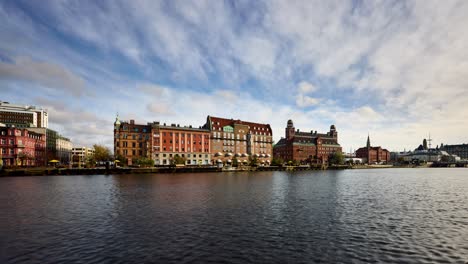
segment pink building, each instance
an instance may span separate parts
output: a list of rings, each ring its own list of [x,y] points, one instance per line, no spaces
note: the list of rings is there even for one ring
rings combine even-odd
[[[25,129],[6,127],[0,127],[0,157],[3,162],[3,166],[42,166],[46,165],[45,155],[46,139],[46,135],[44,134],[31,131]]]

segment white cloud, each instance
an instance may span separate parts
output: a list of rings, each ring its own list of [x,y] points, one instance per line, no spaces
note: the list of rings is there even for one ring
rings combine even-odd
[[[316,105],[319,103],[319,100],[315,98],[310,97],[302,94],[298,94],[296,97],[296,102],[297,106],[302,107],[308,107]]]
[[[147,104],[147,110],[152,113],[157,114],[172,115],[173,113],[170,106],[168,104],[164,103],[151,103]]]
[[[320,101],[319,99],[306,95],[316,91],[318,89],[310,83],[305,81],[303,81],[298,84],[296,99],[296,105],[299,107],[303,108],[317,105]]]
[[[17,57],[13,63],[0,62],[0,79],[18,81],[25,81],[40,85],[60,91],[69,92],[74,95],[83,95],[85,88],[85,81],[80,77],[71,72],[62,66],[48,62],[43,62],[35,61],[27,57]]]
[[[303,81],[299,83],[298,88],[298,92],[301,93],[306,94],[311,93],[317,91],[317,88],[313,85],[311,83],[304,81]]]

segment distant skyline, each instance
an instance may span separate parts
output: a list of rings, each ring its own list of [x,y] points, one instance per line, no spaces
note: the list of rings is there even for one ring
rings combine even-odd
[[[336,125],[340,144],[346,152],[365,146],[369,133],[372,146],[381,146],[390,150],[414,149],[431,133],[433,147],[440,144],[468,143],[468,33],[468,1],[200,1],[39,1],[7,0],[0,3],[0,100],[20,104],[41,106],[48,109],[50,127],[71,138],[75,145],[113,144],[113,124],[117,111],[123,120],[135,119],[139,123],[156,121],[198,126],[205,123],[207,115],[271,124],[276,143],[283,136],[287,120],[292,119],[297,130],[326,132],[332,124]]]

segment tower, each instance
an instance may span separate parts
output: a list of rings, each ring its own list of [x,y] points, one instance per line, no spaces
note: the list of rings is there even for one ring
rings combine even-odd
[[[115,122],[114,123],[114,129],[117,130],[119,129],[121,122],[120,122],[118,113],[117,113]]]
[[[117,112],[115,123],[114,121],[114,154],[117,155],[118,151],[117,149],[119,137],[119,131],[121,123],[119,119],[119,116]]]
[[[330,134],[333,138],[337,138],[337,133],[335,125],[331,125],[330,128]]]
[[[367,163],[370,164],[371,160],[370,161],[371,154],[370,156],[371,150],[371,148],[370,137],[368,133],[367,144],[366,143],[367,151]]]
[[[286,130],[285,128],[286,135],[286,139],[288,140],[292,140],[290,139],[294,138],[295,134],[295,129],[293,123],[293,121],[292,120],[288,120]]]

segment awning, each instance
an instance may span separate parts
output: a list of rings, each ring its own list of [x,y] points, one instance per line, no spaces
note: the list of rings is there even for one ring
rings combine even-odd
[[[226,156],[232,156],[234,154],[230,153],[226,153]]]
[[[271,157],[271,155],[270,154],[266,154],[266,157]]]
[[[255,157],[259,157],[259,155],[257,154],[252,155]]]
[[[248,161],[246,160],[241,161],[244,163],[248,163]]]
[[[241,155],[241,153],[239,153],[235,154],[236,157],[240,157]]]
[[[233,161],[229,159],[228,158],[227,163],[231,163]]]
[[[216,156],[222,156],[222,154],[223,153],[219,152],[214,155]]]
[[[260,154],[260,157],[265,157],[265,154]]]
[[[219,159],[215,162],[220,163],[222,163],[222,161],[223,160]]]
[[[250,156],[246,153],[243,153],[242,156],[243,157],[247,157]]]

